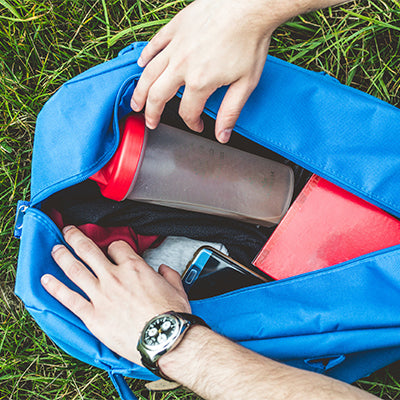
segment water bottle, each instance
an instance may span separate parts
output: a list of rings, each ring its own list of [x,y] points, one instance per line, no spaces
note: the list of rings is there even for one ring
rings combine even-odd
[[[278,223],[288,209],[293,194],[294,178],[293,171],[286,165],[233,148],[195,134],[189,133],[161,123],[155,130],[147,130],[142,114],[130,114],[126,119],[120,122],[120,130],[122,136],[118,149],[110,161],[99,171],[90,178],[99,184],[102,193],[105,197],[120,201],[128,199],[231,218],[265,226],[271,226]]]

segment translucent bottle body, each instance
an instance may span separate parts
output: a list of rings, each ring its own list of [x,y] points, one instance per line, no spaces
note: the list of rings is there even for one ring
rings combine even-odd
[[[290,168],[274,161],[260,157],[166,125],[160,124],[158,128],[145,133],[145,143],[134,181],[126,197],[135,200],[188,210],[233,218],[265,226],[273,225],[279,222],[289,206],[293,192],[293,173]]]

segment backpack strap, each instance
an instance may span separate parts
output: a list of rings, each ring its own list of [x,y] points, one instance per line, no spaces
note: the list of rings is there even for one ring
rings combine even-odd
[[[135,396],[122,375],[118,373],[114,373],[111,371],[109,371],[109,376],[117,391],[119,395],[122,400],[138,400],[136,396]]]

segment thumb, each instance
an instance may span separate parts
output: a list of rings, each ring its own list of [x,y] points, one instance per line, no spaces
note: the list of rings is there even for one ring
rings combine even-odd
[[[233,129],[240,114],[242,109],[256,85],[251,82],[247,79],[241,79],[231,84],[226,93],[218,111],[215,128],[215,134],[218,141],[222,143],[227,143],[229,140]]]
[[[158,271],[167,281],[170,284],[174,287],[179,291],[183,291],[184,293],[183,283],[182,285],[181,277],[178,272],[164,264],[160,264]]]

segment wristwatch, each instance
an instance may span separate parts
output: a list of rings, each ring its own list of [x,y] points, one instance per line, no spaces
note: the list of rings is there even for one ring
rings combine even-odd
[[[141,360],[143,365],[156,375],[166,380],[171,380],[160,371],[158,365],[158,361],[161,356],[176,347],[190,327],[196,324],[209,327],[200,317],[191,314],[169,311],[153,318],[146,324],[138,341],[137,348],[141,355]]]

